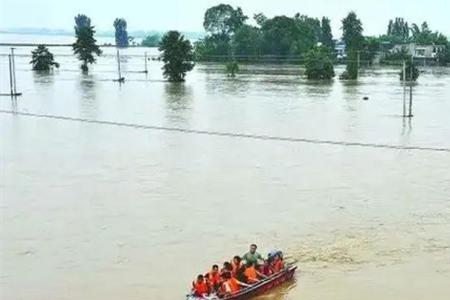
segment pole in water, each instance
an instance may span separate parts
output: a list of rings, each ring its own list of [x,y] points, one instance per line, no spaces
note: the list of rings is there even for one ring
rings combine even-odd
[[[117,57],[118,73],[118,80],[116,81],[120,82],[124,82],[125,78],[123,77],[122,77],[121,73],[120,56],[118,48],[117,51]]]
[[[403,61],[403,117],[406,117],[406,63],[407,62]]]
[[[145,71],[143,72],[148,73],[147,60],[147,52],[144,53],[145,63]]]
[[[17,95],[16,81],[15,68],[14,50],[16,48],[11,48],[11,56],[12,70],[13,86],[14,90],[13,94],[16,95]]]
[[[412,112],[412,106],[413,88],[412,86],[413,82],[413,73],[412,75],[414,65],[413,56],[411,56],[411,60],[410,77],[410,87],[409,108],[409,112],[408,116],[409,118],[413,117]]]
[[[9,66],[9,72],[10,90],[10,94],[12,95],[14,94],[13,83],[13,78],[12,63],[12,59],[11,54],[8,54]]]

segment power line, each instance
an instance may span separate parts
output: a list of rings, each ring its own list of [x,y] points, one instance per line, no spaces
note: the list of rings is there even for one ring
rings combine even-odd
[[[0,113],[6,114],[52,119],[79,122],[126,127],[140,129],[165,131],[186,133],[193,134],[238,138],[244,138],[257,140],[276,141],[302,143],[347,146],[390,149],[403,150],[410,150],[425,151],[450,153],[450,148],[425,147],[417,146],[407,146],[387,144],[368,143],[358,142],[351,142],[328,140],[310,139],[306,138],[284,137],[265,135],[241,133],[224,132],[207,130],[189,129],[184,128],[147,125],[100,120],[96,120],[81,118],[44,114],[32,113],[9,110],[0,110]]]

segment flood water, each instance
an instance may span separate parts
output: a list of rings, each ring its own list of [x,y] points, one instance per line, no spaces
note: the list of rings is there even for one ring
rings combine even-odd
[[[0,293],[1,299],[16,300],[98,300],[183,299],[195,275],[207,271],[211,263],[220,263],[246,251],[250,243],[257,243],[262,254],[278,247],[300,262],[296,280],[260,298],[277,300],[448,299],[450,288],[450,152],[329,145],[196,134],[16,115],[2,112],[0,116]],[[115,49],[109,48],[87,76],[82,74],[69,48],[51,48],[62,67],[51,74],[33,73],[28,65],[30,48],[16,48],[17,84],[22,96],[16,99],[0,97],[0,110],[144,125],[224,132],[363,143],[440,148],[450,148],[450,68],[424,68],[414,92],[413,119],[409,122],[401,119],[403,95],[396,68],[372,68],[363,70],[358,83],[344,83],[336,79],[330,83],[308,83],[302,75],[303,69],[294,65],[243,65],[237,78],[227,78],[222,65],[198,64],[182,85],[164,82],[158,61],[148,61],[149,74],[138,73],[144,69],[143,51],[156,55],[156,49],[129,49],[122,51],[123,84],[111,81],[116,78]],[[0,88],[2,93],[9,91],[7,57],[0,56]],[[8,53],[9,48],[1,47],[0,54]]]

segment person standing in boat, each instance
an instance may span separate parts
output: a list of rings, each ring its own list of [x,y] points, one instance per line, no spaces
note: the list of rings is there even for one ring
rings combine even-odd
[[[242,256],[242,260],[243,260],[247,263],[258,265],[260,261],[263,261],[263,258],[260,253],[257,252],[257,245],[255,244],[251,244],[250,247],[249,252],[248,252]]]
[[[218,264],[217,266],[216,263],[214,266],[213,264],[211,271],[208,273],[207,274],[209,278],[210,283],[212,291],[216,291],[219,289],[221,281]]]

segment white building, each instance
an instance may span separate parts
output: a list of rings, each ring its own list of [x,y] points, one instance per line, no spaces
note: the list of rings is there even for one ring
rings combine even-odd
[[[391,53],[400,52],[400,51],[404,51],[406,50],[408,54],[409,55],[413,56],[414,59],[435,59],[437,54],[439,51],[444,49],[446,47],[443,45],[419,45],[414,43],[411,43],[407,44],[396,45],[391,49]]]

